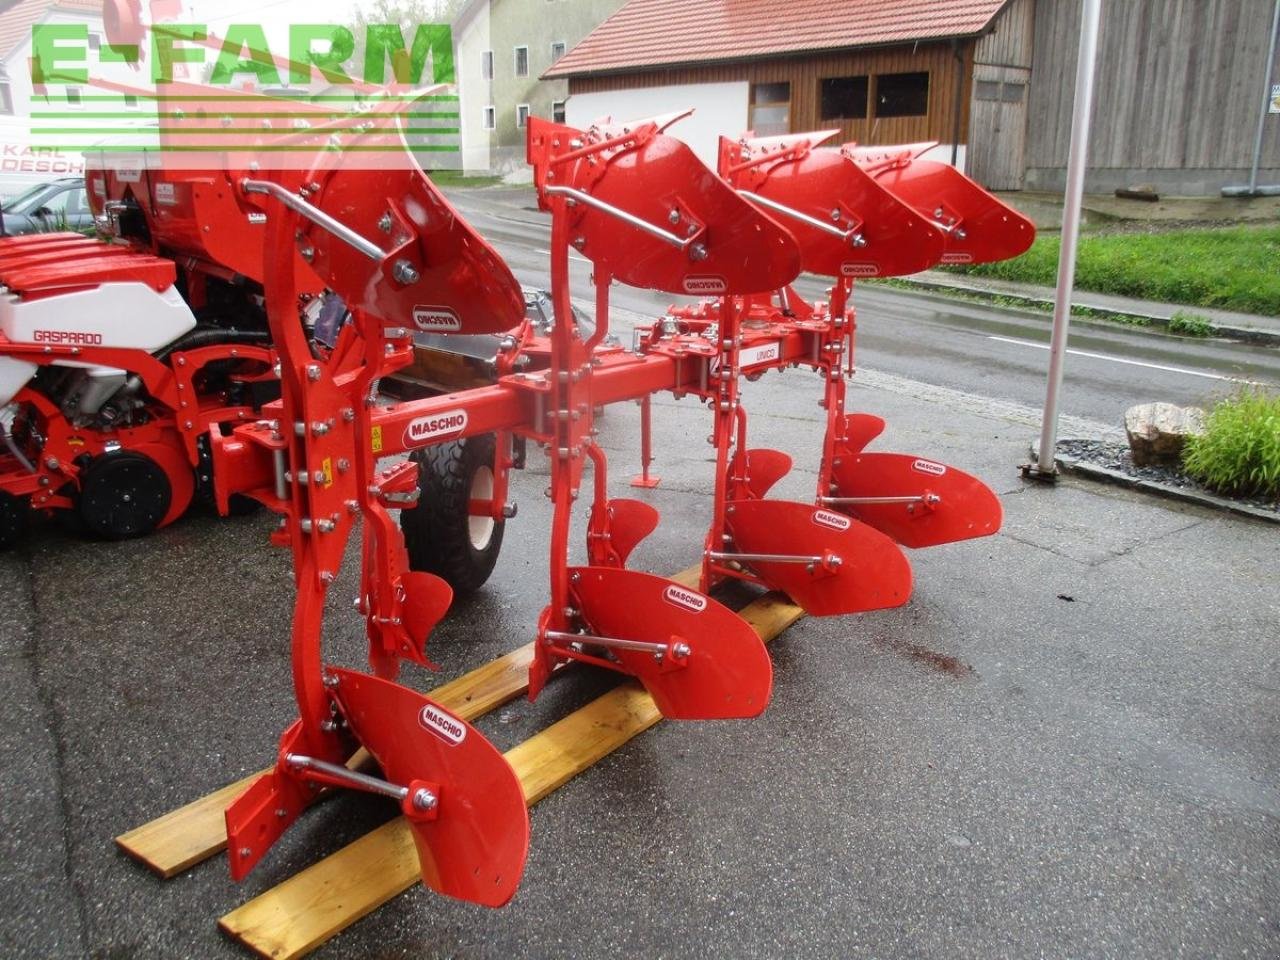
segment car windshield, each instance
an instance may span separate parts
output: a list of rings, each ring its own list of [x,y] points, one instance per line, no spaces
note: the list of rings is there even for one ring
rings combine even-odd
[[[24,214],[28,212],[28,207],[38,203],[49,188],[49,184],[38,184],[28,189],[12,199],[5,201],[0,209],[7,213],[15,213]]]

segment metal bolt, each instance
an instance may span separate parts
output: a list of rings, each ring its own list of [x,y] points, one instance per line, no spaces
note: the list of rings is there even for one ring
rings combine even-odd
[[[288,816],[288,811],[284,808],[276,808],[275,814],[278,818],[283,819]]]
[[[312,424],[312,431],[315,436],[324,436],[329,432],[330,428],[328,424],[322,421],[318,421]]]
[[[303,259],[309,263],[314,262],[315,252],[314,247],[308,245],[301,248],[300,253]]]
[[[688,657],[691,652],[689,645],[685,643],[677,643],[673,648],[673,652],[675,656],[682,659]]]
[[[420,812],[429,812],[435,809],[438,804],[438,798],[433,792],[425,788],[419,788],[415,793],[413,797],[412,804],[414,809]]]
[[[707,259],[708,253],[705,245],[701,243],[695,243],[690,249],[690,258],[695,261],[702,261]]]
[[[678,224],[680,220],[680,213],[678,209],[674,208],[670,211],[668,221],[673,225]]]
[[[332,689],[338,687],[340,682],[340,679],[338,675],[330,673],[326,673],[323,678],[323,685],[327,688]]]
[[[399,283],[405,285],[410,285],[416,283],[420,278],[420,273],[408,259],[403,259],[396,262],[393,268],[393,277]]]
[[[239,849],[239,854],[241,858],[249,858],[252,854],[251,848],[247,847],[243,847]]]
[[[319,380],[321,376],[321,368],[315,364],[309,364],[306,368],[306,373],[307,377],[310,381],[315,382]],[[278,429],[278,425],[277,427],[273,427],[273,429]]]
[[[355,413],[353,408],[344,408],[342,411],[342,415],[344,422],[352,422],[355,418]]]
[[[55,471],[60,469],[60,461],[54,457],[50,457],[45,460],[45,465],[48,470]]]
[[[830,213],[830,217],[833,222],[839,222],[841,215],[839,208],[833,208]]]
[[[343,458],[338,460],[336,465],[339,472],[344,473],[350,469],[351,465],[349,460]]]
[[[378,222],[378,228],[385,233],[390,233],[393,225],[393,219],[390,212],[385,212]]]

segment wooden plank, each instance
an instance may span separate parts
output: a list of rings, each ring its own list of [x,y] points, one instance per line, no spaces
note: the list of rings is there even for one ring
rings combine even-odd
[[[262,770],[117,837],[115,842],[120,849],[166,879],[170,878],[223,851],[226,845],[224,813],[227,806],[260,775],[268,771]],[[516,650],[431,691],[434,700],[469,722],[524,694],[527,690],[527,671],[533,652],[533,644],[527,644]],[[671,578],[685,586],[696,587],[701,568],[694,565]],[[349,765],[358,766],[368,757],[361,750]]]
[[[420,882],[417,855],[406,820],[397,818],[220,918],[219,927],[258,956],[281,960],[304,956],[388,900]],[[634,682],[626,682],[508,751],[505,755],[518,776],[530,806],[662,719],[650,696]],[[804,612],[779,595],[771,594],[758,599],[739,612],[767,643],[804,616]]]

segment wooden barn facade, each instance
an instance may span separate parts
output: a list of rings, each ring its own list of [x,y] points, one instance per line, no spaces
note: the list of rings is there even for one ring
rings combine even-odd
[[[931,156],[957,163],[981,183],[995,190],[1063,189],[1078,44],[1080,0],[794,0],[784,6],[768,0],[630,0],[544,75],[568,79],[568,121],[585,124],[607,113],[625,119],[696,106],[699,114],[674,130],[705,158],[713,156],[715,136],[751,129],[762,135],[820,129],[838,129],[841,140],[873,145],[935,141],[940,145]],[[1087,190],[1101,192],[1145,182],[1170,195],[1215,194],[1225,185],[1247,181],[1261,104],[1274,0],[1128,0],[1104,4]],[[1265,124],[1260,167],[1264,184],[1280,182],[1280,111]],[[1280,68],[1269,82],[1280,84]]]

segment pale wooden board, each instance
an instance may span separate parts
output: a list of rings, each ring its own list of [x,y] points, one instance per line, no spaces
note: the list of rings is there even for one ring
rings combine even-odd
[[[260,956],[280,960],[304,956],[380,905],[420,882],[418,858],[406,820],[397,818],[220,918],[219,928]],[[530,806],[662,719],[651,697],[633,682],[625,683],[508,751],[505,755],[519,778]],[[767,643],[804,616],[802,609],[771,593],[738,612]]]
[[[116,842],[120,849],[164,878],[170,878],[223,851],[226,846],[224,811],[236,797],[268,770],[262,770],[117,837]],[[527,692],[527,671],[533,655],[533,644],[526,645],[431,691],[430,696],[438,703],[466,720],[471,721]],[[696,588],[700,567],[690,567],[672,578],[683,585]],[[349,765],[358,767],[368,756],[361,751]]]

